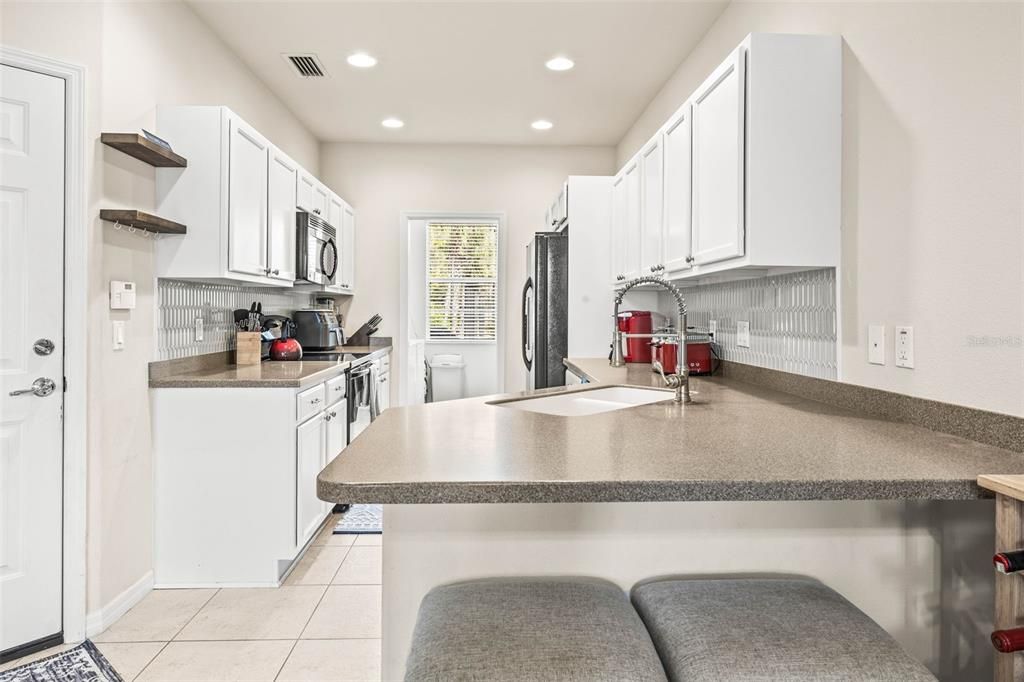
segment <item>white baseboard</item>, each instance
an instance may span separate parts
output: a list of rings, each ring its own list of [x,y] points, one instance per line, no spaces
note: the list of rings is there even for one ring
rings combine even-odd
[[[100,633],[108,628],[144,598],[154,588],[154,576],[151,570],[131,586],[108,603],[100,608],[87,614],[86,619],[86,636],[90,637]]]

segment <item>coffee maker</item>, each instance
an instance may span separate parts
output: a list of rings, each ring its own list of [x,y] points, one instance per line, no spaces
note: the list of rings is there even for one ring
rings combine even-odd
[[[328,310],[305,309],[294,311],[292,317],[296,330],[294,336],[306,351],[319,351],[334,350],[345,343],[344,332],[336,314]]]

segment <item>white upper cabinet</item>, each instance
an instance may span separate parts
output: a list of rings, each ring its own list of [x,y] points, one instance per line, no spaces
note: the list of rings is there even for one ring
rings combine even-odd
[[[641,275],[641,172],[638,158],[634,158],[627,166],[624,172],[624,219],[622,225],[624,231],[623,266],[626,278],[634,278]]]
[[[612,249],[627,276],[635,276],[653,265],[664,264],[667,277],[678,279],[722,279],[838,265],[841,204],[841,39],[837,36],[770,34],[750,34],[702,84],[662,128],[620,172],[614,199]],[[637,196],[629,178],[639,164],[641,179]],[[642,205],[638,213],[632,202],[636,195]]]
[[[267,274],[269,278],[286,282],[293,282],[295,278],[296,254],[296,182],[298,166],[294,161],[277,148],[271,147],[268,177],[268,251]]]
[[[341,246],[342,250],[338,282],[339,287],[346,293],[353,293],[355,289],[355,256],[356,240],[355,211],[346,202],[343,206],[343,213],[341,231]]]
[[[344,206],[345,202],[335,194],[331,193],[327,198],[327,210],[325,218],[330,226],[335,228],[337,234],[341,233]]]
[[[691,145],[690,107],[687,103],[670,119],[662,134],[664,165],[663,263],[667,273],[688,269],[691,265]]]
[[[626,234],[626,184],[625,171],[623,170],[614,179],[612,185],[611,220],[611,254],[610,263],[611,267],[610,280],[614,285],[618,280],[618,276],[625,274],[625,264],[624,249]]]
[[[692,225],[693,257],[698,265],[736,257],[744,254],[744,65],[745,49],[740,47],[709,77],[695,93],[692,102]]]
[[[267,182],[269,142],[238,118],[234,116],[229,122],[229,189],[228,222],[229,243],[228,250],[230,271],[261,276],[266,275],[267,251]]]
[[[640,270],[642,275],[653,271],[663,264],[663,236],[664,194],[663,190],[664,150],[661,134],[654,137],[641,151],[639,157],[641,176],[641,208],[640,212],[641,226]]]
[[[188,233],[180,238],[159,240],[155,245],[156,277],[206,281],[240,282],[293,287],[296,273],[296,211],[305,210],[340,224],[334,226],[341,238],[344,202],[232,111],[223,106],[174,106],[157,108],[157,133],[171,141],[176,151],[188,159],[188,168],[156,168],[156,214],[187,225]]]
[[[320,216],[326,220],[328,213],[328,199],[330,195],[330,191],[312,175],[303,169],[300,169],[298,174],[297,197],[297,206],[300,210]]]

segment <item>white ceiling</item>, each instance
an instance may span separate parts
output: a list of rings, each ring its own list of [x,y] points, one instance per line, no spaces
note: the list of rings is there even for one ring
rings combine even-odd
[[[615,145],[727,5],[726,0],[703,2],[586,1],[582,2],[348,2],[188,0],[198,14],[292,110],[315,135],[323,141],[390,141],[436,143]],[[317,53],[329,78],[304,80],[295,75],[282,52]],[[380,59],[375,68],[358,70],[345,62],[347,55],[363,50]],[[566,55],[577,61],[574,70],[558,73],[548,71],[543,63],[554,55]],[[390,115],[406,121],[403,130],[387,130],[379,122]],[[545,133],[532,130],[529,123],[540,118],[550,119],[556,126]]]

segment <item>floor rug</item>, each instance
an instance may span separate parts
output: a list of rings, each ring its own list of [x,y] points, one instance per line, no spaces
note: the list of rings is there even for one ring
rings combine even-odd
[[[332,534],[382,534],[382,504],[354,504],[342,516]]]
[[[0,682],[124,682],[121,677],[107,660],[90,641],[87,640],[80,645],[53,655],[10,669],[0,674]]]

